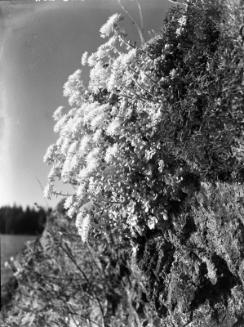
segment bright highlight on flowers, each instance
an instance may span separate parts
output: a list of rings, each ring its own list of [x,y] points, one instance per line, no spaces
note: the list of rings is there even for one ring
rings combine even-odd
[[[120,14],[116,13],[110,17],[107,21],[100,29],[100,34],[102,38],[109,37],[114,31],[117,27],[118,23],[122,20],[122,16]]]

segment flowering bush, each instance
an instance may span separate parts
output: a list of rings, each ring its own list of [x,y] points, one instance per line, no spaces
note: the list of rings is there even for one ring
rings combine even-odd
[[[65,273],[65,281],[69,280],[68,265],[62,261],[65,253],[74,264],[72,271],[78,274],[84,283],[84,274],[89,277],[85,288],[80,289],[82,296],[75,292],[76,283],[62,284],[61,289],[65,290],[74,287],[67,296],[76,301],[73,309],[79,304],[79,324],[82,316],[89,320],[94,314],[96,323],[102,326],[192,326],[241,326],[244,318],[243,277],[244,244],[243,199],[243,41],[238,32],[243,20],[243,12],[237,2],[189,0],[184,5],[171,10],[160,33],[147,42],[137,46],[126,38],[126,33],[119,27],[123,18],[120,14],[114,14],[100,30],[101,36],[108,39],[93,54],[83,53],[81,63],[90,67],[89,85],[83,85],[81,68],[70,76],[64,86],[64,96],[68,98],[69,110],[60,107],[54,112],[55,130],[59,135],[57,142],[50,146],[45,156],[45,161],[52,166],[48,179],[45,196],[64,194],[64,208],[72,221],[66,222],[63,232],[68,234],[68,248],[64,246],[61,254],[49,257],[59,266],[59,274]],[[77,238],[73,239],[75,224],[84,246],[91,250],[90,243],[94,246],[93,252],[79,252],[81,245]],[[60,181],[71,186],[72,192],[65,194],[56,189],[56,183]],[[54,232],[52,250],[61,248],[60,239],[57,244]],[[57,303],[53,303],[53,310],[63,317],[65,311],[59,312]],[[70,247],[76,247],[75,255],[70,251]],[[91,261],[98,266],[94,271]]]
[[[235,11],[235,7],[219,1],[189,1],[187,6],[182,9],[172,10],[161,33],[141,47],[136,47],[127,39],[119,24],[123,18],[120,14],[114,14],[100,30],[101,36],[109,39],[90,55],[86,52],[82,57],[82,64],[90,66],[90,79],[88,85],[84,87],[81,68],[70,76],[64,86],[64,94],[72,108],[66,112],[60,106],[54,114],[56,122],[54,129],[59,135],[57,142],[49,147],[44,160],[53,166],[49,175],[49,182],[45,192],[47,197],[58,193],[55,189],[55,181],[59,180],[73,186],[74,192],[68,195],[65,203],[70,218],[76,216],[78,229],[85,241],[89,224],[101,227],[104,220],[114,222],[133,229],[151,225],[150,220],[158,223],[166,219],[172,201],[180,201],[182,177],[189,172],[202,179],[213,181],[219,180],[226,181],[236,180],[243,161],[236,155],[243,132],[242,111],[243,95],[241,87],[243,78],[243,51],[242,40],[238,37],[237,20],[241,20],[241,14]]]

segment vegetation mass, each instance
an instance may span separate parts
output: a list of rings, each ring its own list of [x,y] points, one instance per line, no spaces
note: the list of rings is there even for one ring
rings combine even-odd
[[[83,53],[82,64],[90,67],[89,85],[83,85],[81,68],[70,76],[64,86],[64,96],[68,98],[70,108],[66,111],[62,106],[54,112],[55,130],[59,135],[57,142],[49,147],[44,159],[51,167],[49,182],[45,191],[46,196],[62,194],[64,199],[50,216],[43,236],[25,249],[25,253],[15,264],[18,287],[12,301],[3,312],[5,326],[86,326],[117,327],[128,326],[193,327],[218,326],[235,327],[244,325],[244,170],[243,165],[244,135],[243,131],[244,85],[243,39],[240,32],[244,17],[243,8],[238,2],[214,0],[190,0],[171,9],[160,32],[148,41],[144,41],[142,23],[137,25],[141,42],[140,46],[128,40],[123,27],[123,16],[115,13],[100,30],[101,36],[108,39],[93,54]],[[55,188],[59,181],[70,186],[72,193],[64,194]]]

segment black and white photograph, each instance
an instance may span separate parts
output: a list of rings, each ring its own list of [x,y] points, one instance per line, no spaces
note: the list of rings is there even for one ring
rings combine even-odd
[[[0,0],[0,201],[1,297],[0,326],[5,327],[244,327],[244,0]]]

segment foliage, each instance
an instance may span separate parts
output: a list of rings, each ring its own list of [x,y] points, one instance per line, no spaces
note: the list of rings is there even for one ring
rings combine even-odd
[[[125,247],[126,242],[119,230],[114,229],[101,236],[99,242],[93,237],[92,245],[86,244],[82,246],[74,224],[68,223],[67,218],[59,212],[54,212],[53,216],[50,216],[44,233],[41,238],[27,244],[26,248],[16,261],[11,263],[18,288],[10,303],[5,304],[2,311],[3,326],[44,326],[96,326],[133,326],[135,322],[140,320],[136,309],[142,310],[144,291],[144,282],[136,269],[133,269],[133,262],[128,255],[130,251],[129,246]],[[149,305],[147,311],[147,319],[153,320],[155,316]]]
[[[129,41],[120,26],[122,19],[121,14],[114,14],[100,30],[102,36],[110,38],[93,54],[83,53],[82,64],[90,66],[90,77],[88,85],[83,85],[81,68],[70,76],[64,86],[64,96],[68,97],[69,111],[60,106],[54,113],[55,131],[60,134],[57,142],[50,146],[44,160],[52,166],[45,196],[63,194],[56,189],[56,182],[60,181],[71,186],[73,193],[64,194],[64,208],[60,205],[59,212],[30,256],[36,260],[30,270],[26,256],[21,267],[19,293],[27,296],[25,302],[30,304],[30,292],[38,303],[31,318],[37,327],[45,320],[46,324],[62,326],[72,325],[127,326],[199,327],[204,326],[242,326],[244,319],[244,270],[243,133],[243,41],[239,33],[244,14],[236,2],[190,0],[184,5],[171,10],[160,33],[140,47]],[[16,310],[17,314],[23,326],[23,312]],[[13,314],[7,324],[14,326]],[[18,296],[13,303],[18,306]]]
[[[138,49],[126,39],[119,27],[122,17],[118,14],[113,15],[100,30],[103,37],[110,37],[108,41],[100,46],[96,52],[90,55],[85,53],[82,58],[82,63],[91,66],[89,83],[86,88],[81,79],[82,70],[77,70],[64,85],[64,96],[67,96],[71,109],[65,114],[63,108],[58,108],[54,115],[56,122],[54,130],[60,134],[57,142],[49,147],[44,160],[52,165],[46,190],[46,195],[59,194],[55,189],[55,180],[74,186],[74,192],[67,197],[66,204],[70,217],[76,216],[78,228],[82,236],[82,225],[99,224],[99,230],[104,220],[114,222],[133,229],[135,225],[143,228],[152,221],[159,222],[165,220],[172,201],[178,201],[189,172],[199,179],[214,182],[218,180],[227,182],[238,181],[243,162],[238,151],[243,141],[243,47],[238,28],[241,20],[241,13],[232,5],[217,1],[197,1],[189,2],[186,8],[171,11],[161,33]]]
[[[13,264],[18,288],[11,302],[2,309],[3,326],[42,326],[45,321],[45,326],[180,326],[241,326],[244,315],[244,270],[243,261],[244,227],[244,190],[242,186],[219,183],[215,186],[203,182],[200,192],[188,202],[186,210],[178,216],[174,216],[164,231],[156,229],[150,230],[133,240],[128,238],[121,229],[108,224],[106,230],[97,235],[91,234],[90,241],[82,245],[74,223],[68,221],[61,206],[50,216],[44,233],[40,239],[28,244],[23,253]]]

